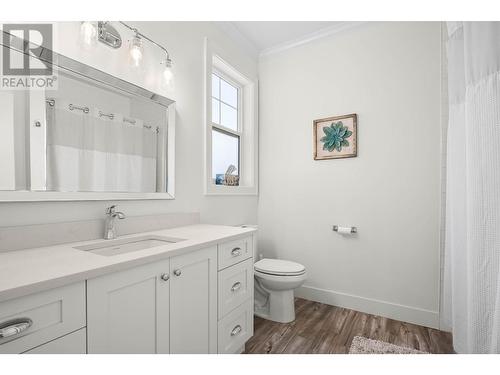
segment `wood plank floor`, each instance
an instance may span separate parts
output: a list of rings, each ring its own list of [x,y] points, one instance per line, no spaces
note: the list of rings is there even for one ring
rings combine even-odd
[[[252,354],[266,354],[293,353],[297,354],[314,353],[337,353],[344,354],[348,353],[352,340],[356,336],[362,336],[391,343],[397,345],[406,346],[432,353],[453,353],[451,334],[438,330],[346,309],[302,299],[296,299],[296,321],[286,324],[278,323],[255,317],[254,335],[246,344],[245,353]]]

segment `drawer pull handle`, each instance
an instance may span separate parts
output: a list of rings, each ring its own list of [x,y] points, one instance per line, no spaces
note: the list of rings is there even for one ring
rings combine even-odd
[[[177,270],[174,270],[174,275],[176,276],[180,276],[182,273],[183,272],[179,269],[175,269]]]
[[[237,247],[235,248],[231,251],[231,255],[234,257],[242,255],[241,254],[241,248]]]
[[[237,335],[241,333],[242,329],[241,325],[236,325],[238,326],[235,326],[231,332],[231,335],[232,337]]]
[[[237,282],[233,284],[231,288],[231,291],[234,292],[238,291],[241,287],[241,282]]]
[[[33,323],[31,319],[27,318],[17,318],[19,319],[14,319],[0,324],[0,339],[16,335],[21,333],[31,327]]]
[[[170,275],[168,273],[164,273],[161,275],[161,279],[164,281],[168,281],[170,279]]]

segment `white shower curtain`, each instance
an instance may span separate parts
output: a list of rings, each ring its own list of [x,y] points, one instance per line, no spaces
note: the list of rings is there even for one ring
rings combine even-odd
[[[447,197],[445,265],[442,314],[444,324],[452,329],[454,348],[459,353],[500,353],[500,113],[500,22],[448,22],[448,35],[449,123],[447,145]]]
[[[115,113],[113,119],[100,115],[99,109],[95,108],[86,113],[78,109],[69,110],[69,103],[57,99],[55,106],[47,106],[47,190],[54,191],[126,192],[156,192],[157,134],[155,130],[145,128],[140,120],[136,119],[136,124],[132,124],[123,122],[123,116]]]

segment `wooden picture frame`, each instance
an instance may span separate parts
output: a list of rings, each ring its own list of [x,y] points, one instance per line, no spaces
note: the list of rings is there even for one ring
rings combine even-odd
[[[357,114],[349,114],[347,115],[330,117],[316,120],[313,121],[313,156],[314,160],[320,160],[357,157]]]

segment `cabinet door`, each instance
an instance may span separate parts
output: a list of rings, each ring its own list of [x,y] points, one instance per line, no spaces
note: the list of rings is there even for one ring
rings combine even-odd
[[[170,266],[171,273],[170,296],[170,347],[171,353],[217,353],[217,247],[212,247],[172,258]]]
[[[88,353],[169,353],[169,260],[153,263],[93,279],[87,281],[88,330]]]

